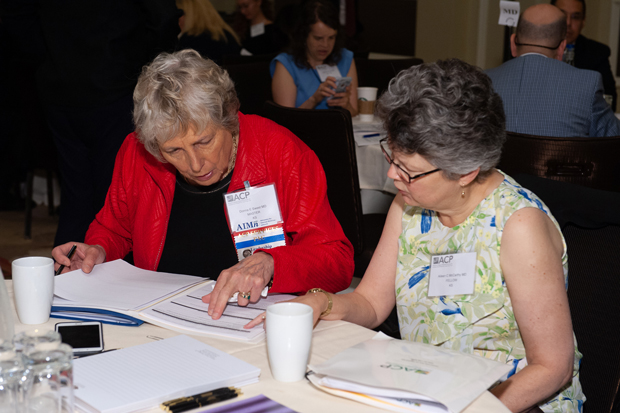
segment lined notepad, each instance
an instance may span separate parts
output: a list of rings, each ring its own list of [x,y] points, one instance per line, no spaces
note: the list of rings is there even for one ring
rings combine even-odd
[[[165,401],[229,386],[238,387],[257,382],[260,374],[260,369],[219,350],[192,338],[181,335],[164,340],[74,360],[74,375],[76,406],[82,411],[96,413],[127,413],[154,407]]]

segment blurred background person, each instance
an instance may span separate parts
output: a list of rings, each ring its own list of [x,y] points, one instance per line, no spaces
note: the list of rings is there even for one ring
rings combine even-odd
[[[309,0],[303,6],[300,21],[291,43],[289,53],[282,53],[273,60],[270,67],[272,78],[272,89],[274,101],[283,106],[310,109],[324,109],[337,106],[350,110],[352,116],[357,115],[357,96],[358,78],[352,51],[343,48],[345,32],[340,26],[338,10],[330,2],[323,0]],[[344,93],[335,93],[336,85],[336,77],[330,76],[322,82],[316,67],[321,65],[336,66],[342,78],[349,77],[353,80]]]
[[[132,112],[133,107],[132,94],[141,68],[163,50],[173,50],[178,32],[178,20],[180,13],[172,2],[164,0],[110,0],[92,1],[56,0],[52,2],[41,0],[4,0],[2,6],[2,18],[14,39],[20,39],[22,52],[42,49],[42,62],[37,72],[37,85],[47,121],[57,149],[61,182],[61,200],[59,223],[55,239],[56,245],[71,241],[82,241],[90,224],[103,205],[111,180],[116,154],[126,136],[133,131]]]
[[[233,26],[241,41],[242,47],[253,55],[270,54],[279,52],[286,43],[286,37],[277,27],[273,22],[273,6],[271,0],[237,0],[237,9],[234,15],[234,21]]]
[[[577,68],[598,71],[602,75],[605,95],[610,97],[612,109],[615,113],[617,105],[617,93],[615,79],[610,66],[609,59],[611,53],[610,49],[607,45],[585,37],[581,33],[585,25],[586,15],[586,5],[585,0],[552,0],[551,4],[555,5],[565,13],[567,21],[567,29],[566,38],[567,46],[564,52],[563,60]],[[568,83],[566,87],[572,87]]]
[[[199,52],[203,57],[208,58],[221,65],[222,57],[226,55],[238,55],[241,49],[239,39],[237,35],[233,30],[222,18],[210,2],[209,0],[176,0],[177,7],[183,11],[183,15],[179,20],[179,25],[182,30],[176,50],[193,49]]]

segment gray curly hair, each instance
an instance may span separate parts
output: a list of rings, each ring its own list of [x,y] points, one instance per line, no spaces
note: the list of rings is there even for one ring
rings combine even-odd
[[[227,130],[234,136],[238,135],[239,127],[237,112],[239,105],[233,83],[226,71],[210,60],[202,58],[198,52],[190,49],[172,53],[161,53],[148,65],[143,68],[133,95],[134,105],[133,118],[138,138],[149,152],[160,161],[165,162],[160,152],[160,145],[177,136],[186,134],[192,129],[199,134],[211,125]]]
[[[456,59],[451,59],[434,63],[418,65],[402,71],[390,82],[388,90],[378,99],[377,114],[383,121],[389,137],[388,142],[392,150],[408,154],[417,153],[442,171],[447,178],[453,180],[480,167],[480,172],[477,179],[483,180],[499,162],[503,144],[506,138],[504,109],[500,96],[494,92],[490,78],[478,68]]]

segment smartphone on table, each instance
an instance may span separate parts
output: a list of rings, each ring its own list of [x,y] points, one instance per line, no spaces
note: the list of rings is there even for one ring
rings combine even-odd
[[[88,355],[99,353],[103,351],[104,347],[102,328],[101,322],[95,321],[88,321],[86,322],[60,322],[55,325],[55,330],[60,333],[62,342],[68,344],[73,347],[74,356],[78,357]]]

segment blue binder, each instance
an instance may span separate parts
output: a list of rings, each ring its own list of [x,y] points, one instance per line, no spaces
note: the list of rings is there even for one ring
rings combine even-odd
[[[136,327],[142,325],[145,321],[120,313],[102,309],[83,307],[74,307],[52,306],[50,317],[82,321],[99,321],[105,324],[118,325]]]

